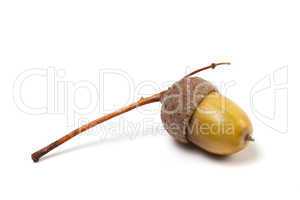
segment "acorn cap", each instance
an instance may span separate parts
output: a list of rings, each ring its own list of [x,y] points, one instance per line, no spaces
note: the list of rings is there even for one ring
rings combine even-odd
[[[160,100],[162,104],[161,114],[161,118],[164,126],[168,133],[172,136],[178,141],[184,143],[189,143],[186,137],[190,120],[193,114],[197,107],[201,102],[208,94],[212,92],[217,91],[216,87],[211,84],[210,82],[198,77],[187,77],[175,83],[165,92],[163,94]]]

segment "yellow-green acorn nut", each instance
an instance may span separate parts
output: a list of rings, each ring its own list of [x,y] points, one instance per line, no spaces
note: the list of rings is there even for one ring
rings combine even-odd
[[[161,115],[162,121],[167,132],[177,140],[184,143],[192,143],[201,148],[211,153],[219,155],[230,155],[243,149],[252,138],[252,124],[244,111],[232,101],[221,95],[211,83],[199,77],[187,77],[173,84],[163,95],[161,99],[162,104]]]

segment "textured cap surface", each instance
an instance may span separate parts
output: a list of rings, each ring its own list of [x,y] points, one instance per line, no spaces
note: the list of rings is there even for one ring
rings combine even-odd
[[[161,118],[164,126],[168,133],[172,136],[177,140],[184,143],[188,143],[188,140],[186,139],[187,129],[191,118],[195,110],[199,104],[209,93],[217,90],[211,83],[201,78],[197,77],[187,77],[173,84],[162,96],[161,101],[162,105],[161,114]]]

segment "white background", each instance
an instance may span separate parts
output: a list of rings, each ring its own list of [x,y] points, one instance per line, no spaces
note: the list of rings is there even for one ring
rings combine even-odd
[[[299,6],[296,1],[246,1],[162,1],[132,1],[61,1],[10,1],[0,1],[1,123],[0,154],[0,199],[159,199],[255,199],[259,198],[278,199],[299,199],[299,131],[295,124],[299,119],[299,101],[296,77],[299,72]],[[102,136],[110,132],[96,128],[56,149],[38,163],[33,163],[30,154],[78,126],[78,120],[91,120],[140,97],[140,93],[149,94],[157,92],[158,88],[144,87],[145,81],[163,89],[167,89],[167,84],[180,78],[188,71],[217,61],[231,61],[232,65],[198,74],[219,86],[225,83],[235,83],[225,92],[227,96],[239,104],[249,115],[253,122],[255,142],[242,152],[224,159],[216,158],[194,148],[177,144],[163,131],[135,130],[122,137],[122,130],[111,131],[120,135],[106,138]],[[148,128],[160,126],[159,103],[130,112],[102,125],[107,128],[111,127],[118,128],[118,120],[139,125],[146,119]],[[54,95],[48,87],[57,87],[56,83],[47,83],[49,74],[30,77],[20,85],[20,77],[24,77],[24,72],[32,73],[35,68],[41,73],[55,72],[57,80],[72,92],[62,92]],[[130,81],[110,73],[103,79],[99,80],[99,75],[104,69],[129,75]],[[88,82],[98,87],[96,93],[79,86]],[[64,112],[57,112],[51,107],[56,100]],[[48,109],[29,109],[25,106],[43,107]],[[266,80],[267,87],[259,86],[261,80]],[[255,95],[261,87],[263,92]],[[278,80],[282,85],[273,84]],[[153,113],[145,114],[145,109]]]

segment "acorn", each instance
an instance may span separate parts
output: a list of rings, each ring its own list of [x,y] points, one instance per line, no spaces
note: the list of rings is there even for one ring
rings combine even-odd
[[[255,141],[252,137],[253,128],[250,120],[247,115],[237,104],[220,94],[216,87],[208,81],[198,77],[192,76],[199,72],[210,68],[214,69],[217,65],[231,64],[229,63],[212,63],[211,65],[194,71],[173,84],[166,90],[148,97],[139,99],[138,101],[88,123],[72,131],[68,134],[36,152],[31,155],[32,161],[38,162],[41,157],[50,151],[79,134],[107,120],[136,108],[140,106],[160,101],[162,105],[161,112],[161,117],[164,127],[171,136],[180,143],[190,143],[210,153],[218,155],[230,155],[240,151],[245,148],[250,141]]]
[[[239,151],[246,147],[249,141],[253,140],[251,136],[253,131],[251,122],[245,112],[237,105],[226,97],[222,96],[214,86],[210,82],[198,77],[186,77],[172,85],[162,96],[161,103],[162,101],[161,118],[164,126],[168,133],[178,141],[184,143],[191,143],[211,153],[219,155],[229,155]]]

